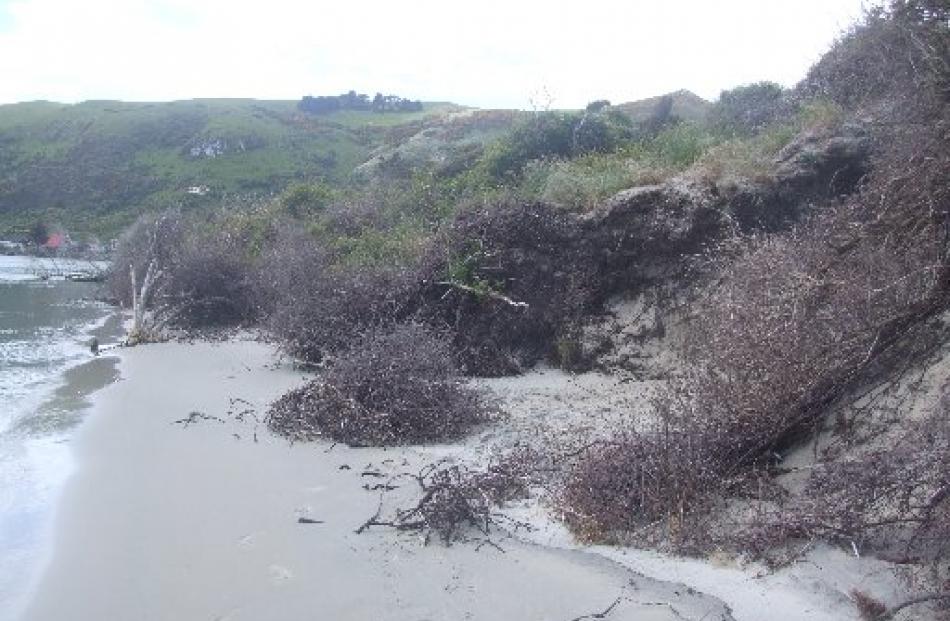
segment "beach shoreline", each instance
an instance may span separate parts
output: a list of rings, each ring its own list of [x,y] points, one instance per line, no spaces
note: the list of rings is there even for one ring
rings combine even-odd
[[[757,583],[752,571],[624,549],[588,548],[575,544],[535,506],[520,514],[538,527],[534,534],[499,533],[498,548],[468,543],[423,545],[420,536],[379,528],[358,535],[353,531],[376,511],[381,500],[366,472],[379,472],[394,480],[436,459],[477,460],[512,429],[528,423],[550,396],[560,393],[561,410],[552,412],[552,420],[564,422],[573,411],[606,411],[611,404],[596,400],[593,384],[610,378],[574,378],[549,369],[520,378],[478,382],[483,388],[494,389],[504,407],[520,411],[456,444],[415,447],[354,449],[328,442],[292,444],[269,433],[262,420],[269,402],[308,378],[279,360],[270,345],[236,339],[219,343],[166,343],[123,350],[121,362],[122,379],[93,395],[94,410],[77,432],[73,446],[79,468],[67,483],[56,516],[54,553],[23,620],[131,618],[152,619],[518,619],[569,620],[611,609],[609,619],[665,620],[690,619],[750,620],[749,611],[763,612],[761,594],[773,592],[777,603],[808,601],[809,610],[770,610],[770,619],[857,619],[856,610],[841,593],[851,578],[841,578],[839,586],[816,585],[814,575]]]

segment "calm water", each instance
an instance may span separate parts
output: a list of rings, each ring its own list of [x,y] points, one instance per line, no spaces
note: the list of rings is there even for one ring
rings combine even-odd
[[[115,358],[93,358],[88,345],[94,335],[104,344],[118,337],[121,322],[113,309],[95,300],[99,285],[56,279],[40,280],[37,276],[89,269],[89,263],[42,260],[33,258],[0,256],[0,621],[15,619],[48,555],[54,503],[62,485],[72,469],[68,440],[88,404],[87,396],[116,377]]]

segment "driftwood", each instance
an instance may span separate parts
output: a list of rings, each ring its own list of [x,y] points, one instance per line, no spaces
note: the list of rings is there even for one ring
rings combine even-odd
[[[583,621],[587,619],[604,619],[616,608],[623,599],[619,597],[602,612],[588,614],[573,618],[571,621]]]
[[[464,528],[474,528],[487,538],[483,542],[499,549],[490,539],[492,528],[502,523],[510,527],[529,527],[494,511],[495,507],[505,501],[525,492],[525,482],[516,470],[505,464],[494,465],[482,471],[473,471],[463,466],[455,465],[440,468],[439,462],[425,466],[418,474],[405,473],[399,476],[413,478],[421,488],[422,496],[413,507],[396,510],[393,518],[383,518],[383,494],[375,513],[355,530],[358,535],[375,526],[389,527],[399,531],[424,531],[426,543],[434,531],[446,545],[462,539]],[[382,489],[396,488],[390,482]]]
[[[440,281],[435,284],[447,286],[480,296],[486,297],[500,301],[512,306],[520,308],[528,308],[529,304],[525,302],[516,301],[509,297],[494,291],[480,289],[452,281]]]
[[[181,424],[183,429],[202,420],[207,421],[215,421],[219,423],[224,423],[225,421],[221,418],[198,411],[191,411],[187,417],[173,421],[171,424]]]

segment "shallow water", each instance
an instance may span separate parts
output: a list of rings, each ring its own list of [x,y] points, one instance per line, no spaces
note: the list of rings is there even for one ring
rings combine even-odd
[[[117,338],[121,328],[120,318],[110,306],[96,300],[99,285],[64,281],[55,274],[90,269],[89,263],[0,256],[0,621],[15,619],[44,561],[49,542],[55,500],[72,467],[68,441],[88,405],[87,396],[117,377],[115,357],[93,357],[88,346],[94,335],[103,345]]]

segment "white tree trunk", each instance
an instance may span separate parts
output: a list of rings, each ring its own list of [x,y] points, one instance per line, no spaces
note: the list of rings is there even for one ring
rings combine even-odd
[[[130,265],[130,275],[132,286],[133,320],[128,339],[129,345],[144,341],[151,340],[155,335],[150,334],[152,328],[148,324],[149,316],[147,312],[150,296],[161,273],[157,268],[154,261],[150,261],[147,267],[144,279],[140,290],[137,283],[137,279],[134,267]]]

